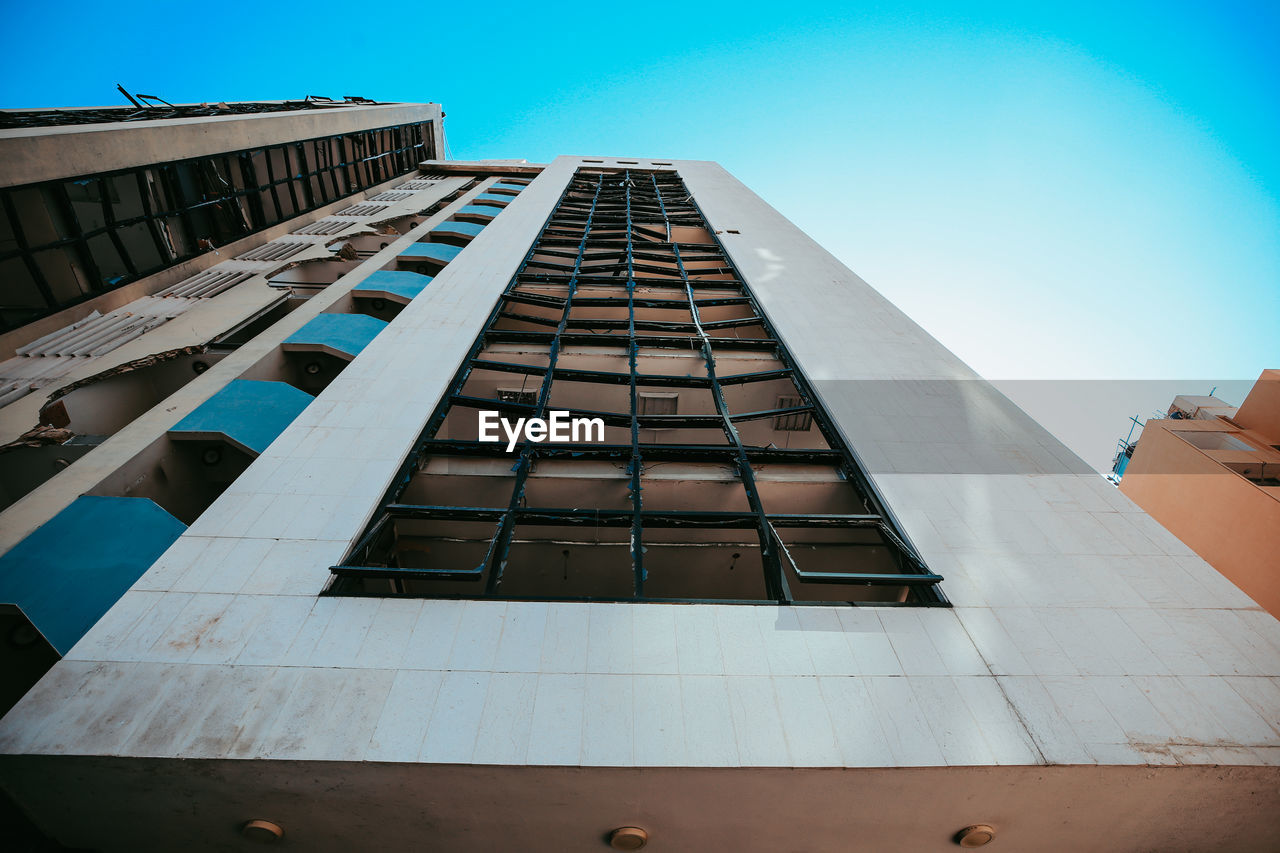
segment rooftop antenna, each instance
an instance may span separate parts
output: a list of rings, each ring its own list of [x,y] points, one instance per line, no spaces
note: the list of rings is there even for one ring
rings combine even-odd
[[[1134,429],[1145,425],[1144,424],[1139,418],[1140,417],[1136,415],[1130,417],[1131,425],[1129,432],[1125,440],[1127,443],[1131,443]]]

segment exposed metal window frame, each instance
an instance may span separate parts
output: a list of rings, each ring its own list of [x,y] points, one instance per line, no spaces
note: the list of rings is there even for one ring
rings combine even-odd
[[[582,272],[604,181],[613,169],[580,169],[569,183],[503,294],[382,500],[379,511],[341,564],[331,568],[335,579],[326,594],[384,596],[391,593],[353,589],[358,579],[478,579],[488,573],[483,597],[520,598],[500,593],[502,576],[517,522],[630,528],[634,595],[616,600],[678,603],[704,600],[645,597],[644,527],[735,528],[757,530],[769,601],[790,604],[830,604],[839,602],[795,600],[787,582],[787,567],[807,583],[908,587],[916,601],[873,603],[877,606],[951,606],[937,585],[943,578],[929,570],[905,535],[849,445],[817,401],[813,391],[690,195],[677,202],[685,211],[672,215],[658,185],[659,173],[620,169],[625,187],[625,241],[619,240],[619,263]],[[433,438],[454,407],[484,408],[525,417],[544,416],[555,379],[628,385],[630,414],[572,410],[571,417],[601,417],[607,425],[631,428],[629,445],[554,445],[523,442],[514,461],[512,498],[507,509],[403,504],[398,500],[425,458],[437,454],[513,459],[498,444]],[[480,567],[425,569],[370,565],[369,553],[396,518],[494,522],[498,527]],[[604,459],[627,462],[631,510],[530,509],[521,505],[526,480],[537,459]],[[645,460],[720,461],[735,465],[747,495],[750,512],[658,511],[643,508],[640,476]],[[753,475],[751,461],[818,462],[835,465],[875,512],[864,514],[782,514],[765,512]],[[638,278],[632,214],[633,174],[650,181],[667,227],[666,242],[674,254],[679,280],[665,279],[659,285],[681,290],[693,322],[675,324],[636,320],[636,307],[670,308],[675,300],[636,299],[636,286],[655,286],[654,279]],[[777,528],[874,528],[897,555],[899,573],[857,573],[806,572],[792,560]],[[804,413],[812,416],[830,449],[782,449],[745,446],[736,432],[738,422]],[[627,338],[569,331],[574,306],[618,306],[622,299],[594,298],[574,301],[579,286],[594,283],[621,285],[617,273],[626,274],[627,321],[588,321],[593,328],[627,329]],[[638,415],[638,386],[703,387],[712,391],[716,415]],[[730,413],[721,386],[787,377],[794,385],[804,405],[754,412]],[[543,377],[534,405],[465,396],[463,387],[476,369]],[[548,236],[583,175],[598,175],[577,244],[549,252],[566,260],[559,273],[529,272],[549,265],[532,259],[573,240]],[[692,281],[679,243],[670,242],[673,215],[697,220],[676,222],[705,228],[715,242],[707,244],[724,266],[712,268],[733,278]],[[645,346],[690,347],[703,355],[707,377],[660,376],[638,372],[639,350]],[[626,347],[629,373],[576,370],[556,365],[563,344]],[[721,377],[716,375],[713,350],[735,348],[772,351],[785,368]],[[727,439],[726,445],[652,445],[639,442],[639,429],[657,427],[721,427]],[[493,342],[532,343],[548,347],[546,367],[483,358],[480,353]],[[745,304],[755,316],[744,322],[702,323],[699,307]],[[551,276],[567,290],[563,298],[515,292],[516,288]],[[758,324],[766,336],[758,339],[712,338],[707,329]],[[493,329],[503,317],[554,326],[554,331],[538,332]],[[558,320],[506,313],[512,303],[561,310]],[[742,296],[698,300],[693,289],[721,284],[738,289]],[[640,329],[690,332],[688,337],[636,334]],[[418,597],[477,598],[473,594],[414,594]],[[536,600],[601,600],[550,595]],[[596,237],[596,247],[610,238]],[[711,599],[722,604],[739,600]]]
[[[16,248],[0,251],[0,263],[17,259],[23,263],[45,305],[31,307],[29,315],[16,322],[0,322],[0,332],[12,330],[202,254],[197,242],[200,235],[191,213],[212,206],[233,205],[244,225],[229,238],[236,240],[414,170],[421,161],[434,155],[430,120],[422,122],[362,130],[125,169],[0,188],[0,208],[12,224]],[[104,224],[85,230],[64,190],[67,181],[100,181],[105,179],[135,182],[143,214],[118,220],[107,193],[100,194]],[[34,255],[53,250],[72,250],[93,280],[85,292],[72,299],[58,300]],[[12,194],[32,190],[47,207],[51,199],[61,220],[65,220],[69,236],[31,246],[21,223]],[[387,138],[405,143],[393,150],[378,151],[360,161],[331,162],[329,144],[336,140],[344,153],[346,137],[358,138],[398,130]],[[187,199],[174,169],[212,167],[229,190],[212,198]],[[129,253],[121,237],[122,231],[140,224],[147,226],[160,261],[159,265],[144,266]],[[119,256],[128,273],[108,285],[103,278],[88,242],[105,235]],[[185,252],[180,252],[160,235],[166,219],[178,217],[188,233]],[[325,165],[317,154],[314,168],[309,168],[305,154],[298,154],[300,170],[293,174],[288,149],[309,146],[315,151],[324,150]],[[154,210],[148,172],[163,186],[169,210]],[[331,187],[338,189],[337,171],[342,169],[345,192],[330,195],[322,178],[327,172]],[[289,193],[294,209],[286,215],[278,193],[282,184]],[[267,176],[264,182],[252,159],[258,152],[264,154]],[[278,148],[285,165],[284,174],[276,175],[272,154]],[[268,215],[262,204],[262,195],[269,192],[275,215]],[[244,186],[237,186],[232,169],[237,162]],[[320,198],[314,197],[312,179],[320,189]],[[303,183],[301,200],[294,184]],[[360,177],[351,181],[348,166]],[[369,160],[381,163],[375,171]],[[247,211],[240,204],[245,198]]]

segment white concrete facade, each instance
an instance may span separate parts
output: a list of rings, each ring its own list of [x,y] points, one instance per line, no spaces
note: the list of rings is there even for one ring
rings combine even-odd
[[[235,822],[261,817],[281,823],[301,850],[396,848],[429,813],[446,850],[494,850],[519,831],[522,850],[598,850],[609,826],[645,821],[657,849],[835,850],[846,832],[862,834],[875,849],[946,850],[964,823],[993,822],[1008,850],[1193,850],[1215,838],[1228,849],[1264,849],[1273,840],[1280,768],[1280,625],[840,263],[712,162],[671,161],[700,205],[762,307],[942,585],[955,608],[540,603],[317,597],[408,451],[581,159],[567,156],[552,163],[356,359],[0,724],[0,781],[46,830],[65,841],[104,849],[238,849]],[[194,813],[160,818],[161,839],[139,833],[158,800],[112,792],[144,791],[150,778],[166,808],[195,801]],[[1082,837],[1090,814],[1070,805],[1096,801],[1117,834]],[[361,821],[343,824],[331,811],[359,805]],[[475,791],[493,811],[462,804]],[[326,785],[346,785],[346,799],[328,797]],[[606,791],[616,808],[591,811]],[[1205,823],[1228,809],[1231,826]]]

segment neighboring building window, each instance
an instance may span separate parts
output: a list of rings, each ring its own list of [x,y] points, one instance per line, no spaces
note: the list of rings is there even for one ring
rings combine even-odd
[[[0,331],[15,328],[268,227],[416,169],[420,162],[433,156],[430,122],[389,127],[157,165],[120,172],[0,189]]]
[[[792,361],[676,172],[598,168],[578,171],[484,328],[371,524],[339,567],[330,593],[524,599],[945,604],[938,581],[899,532],[882,501]],[[523,441],[508,454],[506,443],[479,442],[479,413],[485,410],[544,417],[557,410],[603,422],[603,440]]]

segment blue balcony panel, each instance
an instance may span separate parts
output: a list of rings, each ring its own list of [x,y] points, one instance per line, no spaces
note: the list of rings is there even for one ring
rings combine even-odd
[[[387,326],[387,322],[364,314],[332,313],[321,313],[283,341],[282,348],[288,351],[321,351],[349,361],[357,355]]]
[[[184,524],[149,499],[129,497],[81,496],[0,557],[0,604],[16,606],[59,654],[64,656],[72,647],[187,528]]]
[[[261,454],[313,400],[312,396],[284,382],[236,379],[216,393],[169,430],[169,435],[176,440],[222,440],[254,456]]]

